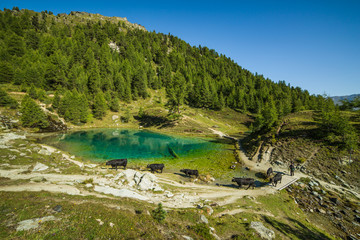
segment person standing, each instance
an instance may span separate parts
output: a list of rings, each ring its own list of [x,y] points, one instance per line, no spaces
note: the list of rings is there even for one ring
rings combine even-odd
[[[294,176],[295,167],[292,161],[289,167],[290,169],[290,175],[293,176]]]

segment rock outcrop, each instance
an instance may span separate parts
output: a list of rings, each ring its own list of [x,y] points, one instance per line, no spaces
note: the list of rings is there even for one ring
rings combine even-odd
[[[261,237],[261,238],[265,239],[270,240],[276,237],[274,231],[267,228],[261,223],[263,222],[254,222],[256,221],[252,222],[251,221],[250,228],[253,228]]]

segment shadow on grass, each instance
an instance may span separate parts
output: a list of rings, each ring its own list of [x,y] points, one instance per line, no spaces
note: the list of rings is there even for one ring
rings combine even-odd
[[[278,230],[278,231],[291,238],[295,236],[300,239],[313,240],[319,240],[319,239],[323,240],[332,239],[330,238],[324,234],[316,230],[311,230],[306,226],[297,220],[290,218],[287,219],[291,222],[292,222],[294,226],[289,225],[285,223],[276,220],[276,219],[266,216],[264,216],[264,220],[274,228]]]
[[[174,122],[166,118],[167,117],[148,115],[146,115],[142,117],[136,116],[134,116],[135,119],[139,121],[141,126],[146,127],[150,127],[157,126],[161,128],[174,126]]]
[[[234,141],[230,139],[226,138],[218,138],[208,141],[214,143],[226,144],[230,145],[234,145]]]
[[[242,185],[241,189],[239,186],[240,185],[232,184],[233,183],[227,184],[218,184],[218,183],[215,185],[219,186],[228,187],[241,190],[245,190],[247,189],[249,185]],[[255,186],[254,190],[255,189],[259,187],[262,187],[268,184],[268,183],[255,180]],[[248,189],[252,189],[252,187],[251,187]]]
[[[173,174],[178,175],[185,178],[194,178],[191,176],[189,176],[185,174],[176,172],[176,173]]]

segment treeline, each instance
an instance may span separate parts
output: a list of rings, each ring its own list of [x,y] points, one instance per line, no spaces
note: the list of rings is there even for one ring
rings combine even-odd
[[[359,96],[355,97],[355,98],[351,100],[345,99],[346,100],[341,100],[342,105],[340,105],[340,109],[343,110],[359,110],[360,108],[360,96]]]
[[[172,113],[179,113],[181,105],[185,103],[192,107],[213,109],[217,110],[228,107],[244,112],[255,113],[265,118],[269,115],[279,118],[289,113],[307,109],[321,109],[326,101],[326,97],[310,95],[308,91],[292,87],[283,81],[275,83],[261,75],[252,73],[236,64],[233,60],[206,47],[193,47],[177,37],[130,27],[127,22],[104,17],[101,21],[100,16],[87,14],[86,18],[76,14],[61,14],[56,16],[46,11],[39,13],[14,7],[12,10],[6,9],[0,12],[0,83],[13,83],[27,89],[33,87],[47,91],[55,91],[58,97],[57,111],[68,120],[75,122],[87,122],[90,114],[97,118],[103,117],[107,109],[118,111],[118,100],[126,102],[149,97],[149,89],[166,88],[168,100],[167,105]],[[274,120],[258,121],[258,127],[270,126]],[[79,107],[74,107],[75,102],[81,103]]]

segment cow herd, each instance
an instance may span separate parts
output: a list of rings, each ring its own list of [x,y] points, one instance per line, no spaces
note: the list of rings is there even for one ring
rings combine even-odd
[[[106,162],[106,165],[110,165],[112,169],[113,168],[118,169],[118,167],[124,167],[125,170],[128,162],[127,159],[115,159]],[[160,170],[160,173],[162,173],[165,166],[165,165],[161,163],[162,164],[149,164],[148,163],[147,168],[149,168],[152,173],[156,172],[157,174]],[[190,177],[192,176],[199,177],[199,174],[198,170],[186,169],[182,169],[179,171],[185,173],[185,175]]]
[[[243,185],[245,186],[249,186],[245,189],[252,187],[253,190],[255,187],[255,179],[251,178],[244,178],[234,177],[231,182],[236,182],[239,186],[240,189]],[[267,170],[266,174],[266,178],[270,178],[269,183],[276,187],[277,183],[281,183],[283,173],[279,172],[276,173],[274,177],[271,177],[273,173],[273,169],[271,167]],[[124,169],[126,169],[127,163],[127,159],[115,159],[106,162],[106,165],[109,165],[117,170],[118,167],[124,167]],[[165,166],[161,163],[162,164],[149,164],[148,163],[147,168],[149,168],[152,173],[160,171],[160,173],[162,173]],[[198,170],[186,169],[182,169],[179,171],[183,173],[187,176],[190,177],[192,176],[199,177],[199,173]]]

